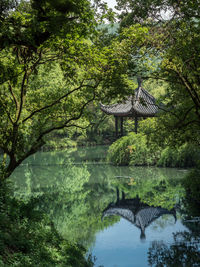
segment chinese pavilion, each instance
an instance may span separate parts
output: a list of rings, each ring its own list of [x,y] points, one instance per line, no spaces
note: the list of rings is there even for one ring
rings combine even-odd
[[[137,134],[138,122],[138,118],[141,118],[154,117],[158,111],[158,107],[156,104],[155,98],[146,91],[141,85],[141,80],[138,79],[138,87],[135,91],[135,92],[134,96],[129,96],[124,102],[108,105],[104,105],[100,103],[100,107],[102,111],[109,115],[114,115],[115,119],[115,126],[116,136],[123,136],[123,118],[126,117],[131,117],[135,119],[135,131]],[[120,133],[119,135],[118,128],[118,122],[120,118]]]

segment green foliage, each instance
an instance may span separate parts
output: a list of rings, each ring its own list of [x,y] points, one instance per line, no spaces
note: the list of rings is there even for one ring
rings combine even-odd
[[[198,168],[191,170],[186,176],[184,179],[183,184],[186,193],[185,198],[185,202],[184,200],[185,207],[188,211],[189,215],[198,216],[199,216],[200,208],[200,169]]]
[[[112,162],[117,165],[155,165],[157,158],[159,154],[159,149],[158,147],[156,151],[153,145],[153,147],[149,143],[148,145],[147,138],[145,135],[141,133],[137,134],[133,133],[129,133],[128,136],[123,137],[114,142],[110,147],[108,151],[108,158],[107,156],[108,161]]]
[[[132,36],[139,39],[141,38],[126,28],[133,27],[139,22],[143,27],[148,29],[143,43],[136,52],[134,48],[129,50],[132,57],[132,61],[137,61],[137,69],[133,64],[129,64],[129,72],[133,74],[137,70],[144,80],[150,78],[156,81],[165,81],[164,85],[165,89],[162,96],[162,101],[165,105],[161,106],[160,118],[157,126],[158,138],[162,142],[169,142],[173,145],[178,142],[182,144],[186,142],[191,142],[199,144],[200,106],[200,83],[199,70],[200,66],[198,60],[200,49],[199,43],[200,39],[200,31],[198,3],[190,1],[182,1],[178,4],[177,1],[148,1],[144,0],[134,1],[129,1],[117,0],[118,10],[124,11],[119,15],[121,22],[121,35],[124,42]]]
[[[192,167],[197,166],[200,159],[200,151],[199,147],[193,144],[187,143],[180,146],[176,146],[172,147],[164,143],[160,145],[156,144],[153,137],[155,130],[155,119],[149,119],[143,121],[140,125],[140,129],[143,133],[136,134],[134,133],[130,133],[126,136],[119,139],[112,144],[109,149],[107,159],[116,165],[156,165],[162,167]]]
[[[165,96],[167,87],[168,87],[168,83],[166,81],[151,79],[152,78],[143,81],[143,86],[149,93],[155,97],[157,103],[162,100],[163,102],[163,97]]]
[[[4,4],[4,11],[9,10],[9,12],[4,12],[1,18],[2,25],[0,38],[1,48],[12,45],[16,45],[20,46],[23,45],[31,49],[36,49],[50,39],[52,41],[67,34],[71,34],[87,35],[93,29],[94,31],[94,12],[89,1],[87,0],[82,0],[78,2],[74,2],[66,0],[60,0],[56,1],[48,0],[44,0],[39,2],[35,0],[29,1],[7,1],[3,0]]]
[[[130,160],[130,150],[128,150],[128,146],[130,145],[130,142],[128,137],[122,137],[121,139],[114,142],[109,148],[107,158],[108,161],[111,162],[115,163],[117,165],[128,165]]]
[[[127,69],[127,61],[129,55],[118,42],[114,41],[106,45],[102,45],[100,38],[95,30],[97,19],[94,8],[88,0],[74,1],[59,1],[55,4],[52,0],[44,0],[39,3],[35,1],[22,1],[10,12],[1,18],[0,41],[0,107],[1,122],[0,133],[0,146],[10,160],[4,170],[4,177],[7,178],[22,161],[42,147],[52,131],[73,127],[86,128],[91,121],[91,110],[86,108],[93,102],[105,99],[109,102],[114,93],[118,97],[123,95],[131,89],[132,83],[128,78]],[[145,35],[141,31],[141,36]]]
[[[200,160],[200,151],[199,147],[196,146],[191,144],[186,143],[179,147],[167,147],[163,150],[162,150],[160,158],[157,163],[158,166],[167,167],[193,167],[197,165],[199,160]]]
[[[67,266],[71,267],[78,266],[88,267],[93,266],[90,256],[87,261],[84,256],[85,252],[84,248],[75,244],[71,244],[60,236],[47,216],[43,214],[35,208],[38,201],[38,199],[31,198],[28,202],[24,203],[24,202],[10,197],[9,189],[5,183],[1,183],[0,190],[0,261],[3,265],[2,266],[55,266]]]
[[[66,138],[65,138],[56,137],[52,138],[46,142],[46,143],[42,148],[43,151],[55,150],[59,150],[68,148],[75,147],[77,146],[77,142],[70,139],[71,138],[66,137]]]

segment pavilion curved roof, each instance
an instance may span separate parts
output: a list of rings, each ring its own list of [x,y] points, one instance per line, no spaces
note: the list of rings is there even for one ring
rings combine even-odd
[[[112,208],[107,209],[103,212],[102,219],[103,221],[104,217],[115,215],[116,215],[120,216],[129,221],[132,223],[135,221],[135,216],[132,210],[128,208],[124,207],[112,207],[114,208],[110,207]]]
[[[175,208],[174,208],[170,210],[160,207],[150,206],[148,204],[141,202],[139,198],[137,196],[136,198],[130,199],[125,199],[125,198],[121,200],[118,199],[116,203],[110,203],[107,208],[103,211],[102,217],[102,221],[107,216],[117,215],[125,219],[133,224],[140,229],[144,233],[146,227],[147,227],[154,221],[163,215],[172,215],[174,218],[176,223],[176,212]]]
[[[108,216],[117,215],[127,220],[132,223],[139,228],[142,228],[143,230],[148,226],[154,221],[163,215],[173,215],[176,222],[176,213],[175,209],[170,210],[170,211],[164,208],[160,207],[149,206],[144,205],[144,207],[129,206],[131,207],[127,208],[127,207],[123,209],[122,205],[118,206],[118,205],[113,206],[115,207],[110,207],[104,210],[102,217],[102,220],[103,218]],[[133,210],[137,209],[139,210],[134,213]]]
[[[102,111],[109,115],[119,116],[123,117],[124,116],[150,117],[154,117],[155,115],[158,111],[158,107],[156,104],[155,98],[151,95],[143,88],[141,86],[136,89],[135,94],[134,96],[129,96],[128,99],[123,102],[109,105],[106,105],[100,104],[100,107]]]

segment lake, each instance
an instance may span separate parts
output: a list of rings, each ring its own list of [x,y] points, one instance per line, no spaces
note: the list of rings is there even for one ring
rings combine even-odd
[[[14,196],[27,200],[31,197],[38,197],[38,208],[50,216],[56,228],[63,237],[71,241],[82,244],[87,250],[87,254],[91,254],[96,259],[95,266],[116,267],[178,266],[200,266],[200,242],[199,223],[188,217],[187,213],[181,203],[184,193],[181,182],[187,171],[182,169],[147,167],[117,167],[105,162],[107,146],[97,147],[72,149],[67,151],[51,152],[40,152],[30,157],[20,166],[16,169],[11,178],[13,182]]]

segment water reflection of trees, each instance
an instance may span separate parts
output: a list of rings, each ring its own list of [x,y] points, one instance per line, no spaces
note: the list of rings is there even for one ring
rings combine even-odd
[[[186,227],[187,231],[181,231],[173,233],[173,244],[168,244],[164,242],[160,242],[154,241],[151,245],[148,252],[148,257],[149,265],[155,267],[170,266],[168,267],[174,266],[195,267],[200,266],[200,219],[199,206],[189,198],[186,193],[186,196],[182,199],[181,199],[179,208],[181,212],[182,216],[182,224]]]
[[[176,266],[195,267],[200,266],[200,237],[198,236],[194,236],[192,232],[182,231],[184,232],[178,232],[173,234],[174,243],[170,244],[170,245],[163,242],[154,241],[149,249],[148,256],[148,261],[150,266],[160,267],[167,266],[171,267],[172,266]]]
[[[78,163],[73,160],[69,155],[62,152],[51,155],[53,153],[40,153],[31,158],[26,164],[18,169],[14,174],[12,178],[14,180],[16,190],[15,195],[21,198],[27,199],[31,197],[37,197],[38,209],[42,209],[50,216],[59,232],[69,240],[73,240],[79,242],[88,247],[95,241],[95,236],[97,232],[115,223],[119,218],[113,218],[109,220],[100,221],[102,212],[109,203],[115,201],[116,187],[124,191],[127,197],[132,198],[139,196],[143,202],[149,205],[156,205],[158,203],[165,208],[172,208],[178,197],[181,192],[180,180],[183,174],[165,169],[149,168],[137,168],[115,167],[108,165],[97,165]],[[124,176],[130,178],[118,178]]]
[[[15,187],[16,189],[15,196],[22,198],[26,200],[32,197],[37,197],[38,208],[50,216],[56,227],[63,237],[73,241],[79,242],[86,246],[91,245],[95,240],[95,233],[119,220],[114,218],[111,222],[101,222],[101,212],[106,205],[112,200],[113,194],[112,186],[105,177],[105,170],[100,168],[94,172],[89,170],[88,166],[85,164],[73,164],[72,159],[64,160],[65,164],[59,164],[63,162],[63,158],[61,156],[61,161],[57,160],[54,164],[44,165],[39,165],[38,158],[31,164],[20,167],[24,174],[25,179],[21,179],[22,174],[19,169],[12,178],[15,182]],[[43,163],[49,161],[46,159],[42,159]]]
[[[128,198],[134,197],[138,195],[143,202],[149,204],[149,205],[160,206],[167,209],[172,209],[179,199],[183,196],[184,192],[181,181],[184,175],[179,171],[173,169],[159,168],[145,168],[145,172],[143,168],[133,168],[130,178],[122,179],[127,174],[123,174],[117,177],[122,177],[115,180],[115,183],[117,187],[126,193]]]

